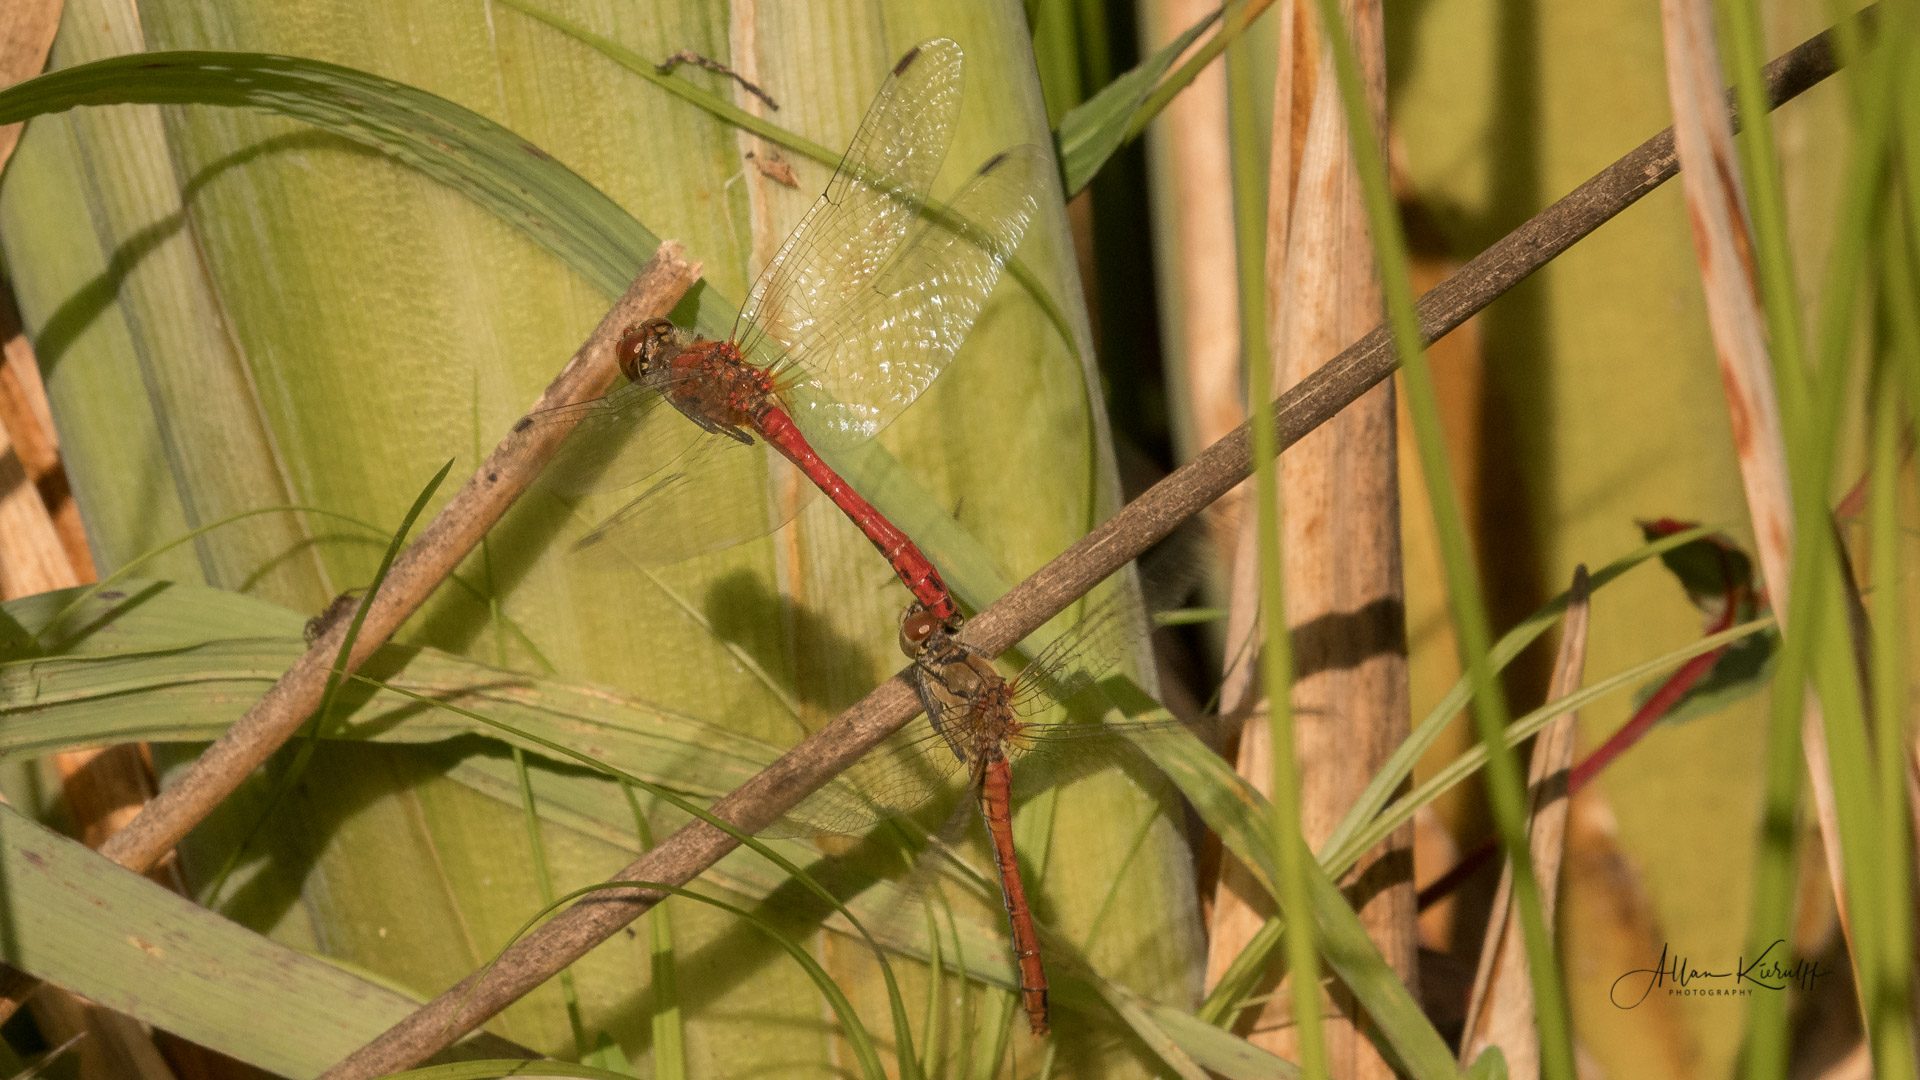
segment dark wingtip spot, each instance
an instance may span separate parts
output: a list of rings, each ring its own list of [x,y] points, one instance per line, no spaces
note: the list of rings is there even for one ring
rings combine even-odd
[[[532,416],[528,415],[521,418],[514,426],[513,431],[516,433],[523,432],[532,426],[533,422]]]
[[[906,53],[894,67],[892,73],[896,76],[902,75],[919,55],[921,47],[916,45]]]
[[[1006,162],[1010,155],[1008,151],[1003,150],[988,158],[977,171],[982,175],[988,174]]]

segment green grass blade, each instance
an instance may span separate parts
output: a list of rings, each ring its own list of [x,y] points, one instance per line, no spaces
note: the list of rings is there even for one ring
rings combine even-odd
[[[1114,153],[1139,131],[1138,116],[1154,87],[1186,49],[1217,21],[1221,13],[1215,12],[1201,19],[1153,54],[1066,113],[1056,127],[1055,139],[1061,161],[1065,189],[1069,197],[1082,191]]]
[[[621,294],[660,239],[581,177],[537,147],[490,120],[441,97],[369,73],[311,59],[257,53],[180,51],[129,55],[63,68],[0,91],[0,125],[80,107],[125,104],[203,105],[260,109],[297,119],[375,149],[469,197],[540,244],[611,297]],[[698,285],[683,304],[703,330],[723,333],[733,314],[710,290]]]
[[[1349,847],[1352,835],[1375,817],[1391,801],[1421,758],[1470,700],[1474,688],[1470,675],[1463,675],[1410,733],[1409,738],[1393,753],[1332,833],[1321,850],[1324,865],[1326,852]],[[1490,651],[1490,662],[1496,674],[1504,671],[1525,649],[1560,621],[1570,600],[1570,592],[1563,591],[1501,638]],[[1639,565],[1713,532],[1706,526],[1676,533],[1640,547],[1603,566],[1589,577],[1589,587],[1594,593]]]
[[[0,879],[5,881],[8,904],[5,958],[12,965],[100,1004],[276,1074],[313,1076],[415,1009],[419,1000],[257,935],[31,821],[10,806],[0,805]],[[234,1022],[237,1016],[273,1026],[277,1037],[260,1041]]]
[[[354,612],[334,659],[320,702],[312,716],[304,726],[291,763],[277,779],[264,808],[254,820],[239,844],[234,847],[205,891],[210,907],[222,891],[229,875],[273,817],[282,800],[304,777],[316,744],[314,735],[327,726],[340,689],[348,673],[348,659],[372,603],[418,518],[453,466],[450,458],[423,487],[391,536],[379,566]]]
[[[331,518],[355,525],[374,535],[387,534],[379,526],[351,516],[312,506],[280,506],[259,508],[236,513],[194,529],[166,543],[151,549],[128,561],[103,578],[85,587],[70,592],[69,610],[59,612],[45,622],[29,641],[33,648],[65,649],[76,643],[66,640],[55,646],[42,646],[39,639],[63,630],[71,612],[118,583],[131,577],[138,569],[168,552],[227,526],[260,516],[281,513],[299,513]]]
[[[1303,838],[1301,785],[1296,758],[1291,695],[1293,678],[1292,633],[1286,614],[1277,434],[1271,424],[1252,424],[1260,642],[1257,657],[1265,702],[1271,775],[1272,857],[1276,875],[1276,901],[1285,919],[1283,937],[1295,1041],[1304,1075],[1317,1078],[1328,1074],[1328,1052],[1322,1015],[1319,957],[1314,931],[1329,920],[1301,918],[1313,903],[1308,865],[1313,859]],[[1249,402],[1266,403],[1274,399],[1266,313],[1269,300],[1265,270],[1269,243],[1263,143],[1245,108],[1232,108],[1230,101],[1236,274],[1241,316],[1241,345]],[[1229,91],[1243,107],[1250,97],[1247,58],[1229,56]]]
[[[849,1000],[832,977],[806,949],[790,939],[769,921],[750,909],[684,887],[662,882],[615,879],[579,888],[564,895],[525,923],[502,948],[502,952],[546,919],[579,900],[599,892],[620,889],[644,889],[699,902],[726,912],[757,931],[779,947],[803,969],[833,1010],[860,1063],[862,1074],[872,1080],[884,1080],[888,1076],[877,1049]]]
[[[1874,732],[1877,826],[1873,840],[1881,867],[1879,904],[1881,921],[1878,954],[1857,960],[1879,966],[1880,997],[1868,1002],[1867,1023],[1878,1077],[1913,1077],[1916,1070],[1910,971],[1913,953],[1913,911],[1909,872],[1913,855],[1908,779],[1910,732],[1907,717],[1911,658],[1906,645],[1906,609],[1902,602],[1902,546],[1898,522],[1903,397],[1899,391],[1892,356],[1883,356],[1877,367],[1870,456],[1871,484],[1869,503],[1870,580],[1876,587],[1870,643],[1871,697]],[[1887,300],[1903,307],[1910,297],[1894,295]]]
[[[1584,686],[1581,690],[1550,702],[1512,722],[1503,732],[1502,743],[1511,750],[1559,715],[1579,709],[1614,692],[1628,688],[1698,656],[1775,626],[1773,616],[1765,616],[1705,637],[1686,646],[1629,667],[1609,677]],[[1357,862],[1362,854],[1412,818],[1415,811],[1482,768],[1488,759],[1488,749],[1482,744],[1470,748],[1373,818],[1338,849],[1330,849],[1322,858],[1330,872],[1343,872]]]
[[[648,985],[655,1004],[650,1026],[653,1038],[651,1043],[652,1075],[659,1080],[684,1080],[689,1074],[670,906],[662,901],[648,913],[650,944],[650,977]],[[631,813],[636,835],[643,850],[650,850],[654,843],[652,829],[638,800],[635,785],[622,782],[621,789]]]
[[[390,1080],[492,1080],[496,1078],[527,1077],[582,1078],[586,1080],[631,1080],[631,1075],[592,1066],[552,1060],[499,1059],[461,1062],[414,1069],[392,1074]]]

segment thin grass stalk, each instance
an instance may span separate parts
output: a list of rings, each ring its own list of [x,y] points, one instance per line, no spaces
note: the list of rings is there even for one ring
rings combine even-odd
[[[1459,1060],[1467,1068],[1489,1048],[1499,1048],[1511,1076],[1528,1077],[1539,1074],[1539,1052],[1522,937],[1512,919],[1512,866],[1504,867],[1495,897],[1464,1025]],[[1570,710],[1550,722],[1534,740],[1529,772],[1529,843],[1542,877],[1548,920],[1553,918],[1566,842],[1566,832],[1572,792],[1568,776],[1577,737],[1578,711]],[[1566,698],[1578,690],[1583,679],[1589,631],[1590,583],[1584,564],[1576,568],[1547,700]]]
[[[1804,415],[1784,414],[1796,517],[1791,602],[1783,606],[1787,625],[1797,628],[1784,634],[1781,674],[1796,681],[1776,684],[1776,701],[1806,685],[1817,691],[1824,720],[1824,739],[1806,736],[1805,755],[1820,799],[1822,773],[1831,770],[1832,816],[1837,823],[1840,868],[1833,873],[1843,921],[1856,959],[1876,954],[1888,914],[1880,909],[1878,877],[1897,868],[1878,865],[1870,851],[1875,809],[1858,662],[1848,625],[1842,574],[1827,513],[1849,379],[1849,356],[1859,308],[1864,269],[1885,176],[1895,80],[1890,44],[1901,32],[1897,10],[1887,12],[1890,26],[1871,42],[1858,41],[1857,125],[1848,155],[1833,249],[1816,330],[1810,404]],[[1856,988],[1869,1014],[1880,990],[1878,965],[1855,962]]]
[[[1787,647],[1816,649],[1813,664],[1822,695],[1801,697],[1803,736],[1815,805],[1844,928],[1856,949],[1871,949],[1858,935],[1869,930],[1846,916],[1862,901],[1879,924],[1889,916],[1859,890],[1872,891],[1892,866],[1863,863],[1857,833],[1871,818],[1862,811],[1865,742],[1847,657],[1844,613],[1833,610],[1841,595],[1828,532],[1812,511],[1827,506],[1826,490],[1845,367],[1834,328],[1851,324],[1850,266],[1832,278],[1832,298],[1822,323],[1821,404],[1809,409],[1800,362],[1769,364],[1753,296],[1740,173],[1732,162],[1732,136],[1717,108],[1699,107],[1720,83],[1706,18],[1697,5],[1667,4],[1669,53],[1681,154],[1703,164],[1687,171],[1688,193],[1721,362],[1759,554],[1775,602],[1794,626],[1797,592],[1812,589],[1820,616],[1810,627],[1802,617]],[[1764,271],[1765,290],[1776,307],[1794,305],[1783,235],[1772,235],[1764,252],[1774,264]],[[1794,524],[1782,427],[1795,433],[1794,444],[1815,460],[1798,468],[1794,484],[1802,500],[1803,525]],[[1858,165],[1850,189],[1861,209],[1871,200],[1877,161]],[[1763,901],[1752,947],[1774,940],[1783,912]],[[1798,356],[1797,320],[1789,310],[1773,316],[1773,332]],[[1788,850],[1763,854],[1761,881],[1778,888]],[[1796,534],[1806,538],[1815,576],[1788,570]],[[1772,156],[1754,148],[1748,154],[1766,172],[1771,214],[1778,215]],[[1776,713],[1785,713],[1802,667],[1792,664],[1775,700]],[[1859,985],[1870,1014],[1874,1010],[1876,973],[1863,970]],[[1779,1056],[1784,1034],[1758,1035],[1773,1044],[1759,1062]],[[1869,129],[1884,122],[1883,110],[1868,107],[1862,117]],[[1867,100],[1879,98],[1869,64],[1865,70]],[[1766,1023],[1785,1023],[1776,1004]],[[1836,712],[1831,721],[1823,716],[1823,701]],[[1775,405],[1775,383],[1786,402]],[[1785,730],[1786,718],[1780,714],[1775,731]]]
[[[671,908],[664,902],[649,913],[650,965],[648,989],[655,1007],[650,1022],[652,1075],[660,1080],[682,1080],[689,1075],[682,1008],[680,998]],[[621,786],[633,818],[636,838],[642,850],[653,847],[653,834],[634,785],[623,782]]]
[[[1803,335],[1793,258],[1786,222],[1784,184],[1771,122],[1741,124],[1734,138],[1740,158],[1753,251],[1753,266],[1769,331],[1767,340],[1779,394],[1804,396],[1804,356]],[[1722,20],[1721,40],[1726,47],[1735,100],[1741,116],[1760,117],[1768,114],[1763,70],[1766,60],[1762,34],[1763,20],[1757,0],[1722,0],[1718,7]]]
[[[527,834],[528,856],[543,907],[550,908],[556,901],[552,870],[541,834],[541,819],[524,748],[516,745],[510,749],[519,790],[523,823]],[[558,980],[568,1023],[574,1043],[576,1060],[586,1060],[591,1049],[582,1014],[578,991],[572,971],[561,972]]]
[[[1275,380],[1269,313],[1269,263],[1274,266],[1276,282],[1284,259],[1294,164],[1290,130],[1267,140],[1266,177],[1255,171],[1256,144],[1248,127],[1253,111],[1248,100],[1251,68],[1229,53],[1235,99],[1232,112],[1236,278],[1245,373],[1245,401],[1265,401]],[[1235,771],[1271,797],[1272,758],[1266,730],[1251,722],[1264,692],[1260,616],[1264,594],[1264,567],[1259,520],[1232,512],[1217,524],[1234,523],[1234,542],[1229,554],[1228,606],[1217,709],[1227,723],[1244,728]],[[1235,973],[1235,964],[1255,939],[1278,945],[1284,920],[1275,915],[1253,871],[1234,860],[1223,857],[1214,889],[1206,980],[1210,997]],[[1273,123],[1282,125],[1291,114],[1290,75],[1299,18],[1298,6],[1288,1],[1279,10]],[[1291,1011],[1290,998],[1276,992],[1265,997],[1251,1022],[1250,1040],[1278,1052],[1291,1051],[1290,1040],[1270,1032]],[[1256,368],[1270,371],[1256,384]]]
[[[1410,284],[1410,264],[1377,135],[1371,135],[1363,78],[1349,41],[1343,34],[1329,33],[1328,39],[1379,262],[1388,318],[1403,377],[1447,575],[1448,596],[1463,664],[1475,685],[1474,710],[1477,732],[1488,753],[1488,789],[1495,822],[1514,874],[1520,921],[1527,945],[1541,1036],[1543,1076],[1571,1078],[1574,1074],[1569,1012],[1526,839],[1523,777],[1515,754],[1502,739],[1509,717],[1502,690],[1493,678],[1489,660],[1491,635],[1483,592],[1471,554],[1471,545],[1450,476],[1431,373],[1427,366]],[[1317,0],[1323,26],[1340,25],[1336,0]]]
[[[1266,734],[1271,750],[1270,797],[1280,909],[1289,914],[1283,939],[1294,1026],[1293,1039],[1303,1075],[1311,1079],[1329,1075],[1326,1039],[1321,1013],[1318,957],[1311,918],[1304,917],[1311,904],[1306,865],[1312,856],[1302,837],[1301,790],[1293,749],[1295,745],[1290,695],[1293,674],[1285,604],[1281,511],[1277,482],[1278,439],[1269,424],[1255,424],[1252,431],[1255,481],[1256,561],[1259,571],[1261,609],[1270,615],[1261,621],[1262,639],[1258,655],[1266,703]],[[1271,401],[1271,380],[1266,359],[1254,356],[1247,362],[1249,402]]]
[[[1262,634],[1255,656],[1266,702],[1267,781],[1273,824],[1279,908],[1289,914],[1283,942],[1293,1025],[1285,1041],[1308,1078],[1329,1075],[1328,1045],[1322,1019],[1318,953],[1315,945],[1306,862],[1311,856],[1303,834],[1301,787],[1295,756],[1294,717],[1291,705],[1293,670],[1287,608],[1277,437],[1269,425],[1257,424],[1253,430],[1255,520],[1251,556],[1256,572],[1258,604],[1251,606],[1268,614],[1257,622]],[[1234,199],[1233,203],[1248,402],[1270,402],[1274,381],[1267,346],[1270,331],[1265,316],[1271,286],[1264,273],[1275,246],[1285,248],[1288,233],[1272,229],[1265,189],[1247,150],[1252,135],[1244,107],[1237,113]],[[1290,161],[1292,140],[1273,138],[1270,151],[1277,162]],[[1242,81],[1248,76],[1245,61],[1233,66]],[[1282,15],[1291,20],[1293,4],[1282,4]],[[1282,59],[1282,80],[1289,65]]]
[[[1875,836],[1877,855],[1883,866],[1881,906],[1885,914],[1878,954],[1865,960],[1881,967],[1879,997],[1869,1002],[1867,1025],[1877,1075],[1884,1078],[1913,1077],[1916,1072],[1912,989],[1914,944],[1910,852],[1908,683],[1910,658],[1905,650],[1907,613],[1903,605],[1902,546],[1898,514],[1900,500],[1902,405],[1907,404],[1897,382],[1895,356],[1884,353],[1874,372],[1869,513],[1870,577],[1874,592],[1871,650],[1871,694],[1874,725],[1879,832]],[[1905,305],[1910,296],[1891,294],[1886,302]],[[1883,258],[1898,259],[1897,252],[1883,252]]]

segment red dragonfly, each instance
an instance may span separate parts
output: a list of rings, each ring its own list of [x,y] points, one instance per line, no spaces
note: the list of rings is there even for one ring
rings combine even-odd
[[[1002,678],[987,655],[954,639],[951,624],[916,603],[903,616],[900,633],[902,648],[913,661],[912,683],[940,741],[965,768],[987,830],[1009,922],[1022,1002],[1033,1035],[1045,1035],[1049,1029],[1047,976],[1040,956],[1038,935],[1015,851],[1012,826],[1012,760],[1043,747],[1057,749],[1088,738],[1118,741],[1112,726],[1095,723],[1033,723],[1027,718],[1049,707],[1074,703],[1096,688],[1098,678],[1145,629],[1126,620],[1130,610],[1113,599],[1100,605],[1086,620],[1045,648],[1012,679]],[[1134,732],[1182,727],[1171,723],[1131,725]],[[1085,749],[1071,751],[1085,765]]]
[[[809,488],[782,482],[778,474],[791,466],[832,500],[882,553],[919,604],[945,622],[959,613],[938,571],[916,545],[834,471],[821,454],[872,438],[933,383],[963,341],[1033,216],[1050,157],[1038,147],[1023,146],[991,156],[944,207],[929,200],[928,190],[946,155],[961,101],[962,52],[952,40],[934,39],[907,51],[883,83],[829,185],[760,274],[727,340],[701,339],[661,318],[628,329],[617,351],[628,384],[604,399],[550,411],[602,430],[574,433],[548,476],[562,491],[646,483],[643,492],[596,525],[575,547],[593,546],[643,520],[646,531],[635,552],[651,562],[670,562],[763,535],[792,519]],[[665,400],[694,425],[644,417]],[[777,455],[741,453],[757,434]]]

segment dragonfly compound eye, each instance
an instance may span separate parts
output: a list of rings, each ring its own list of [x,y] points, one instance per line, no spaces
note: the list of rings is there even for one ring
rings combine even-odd
[[[653,370],[680,349],[680,332],[667,318],[653,318],[627,329],[617,344],[616,355],[621,371],[629,381],[640,382]]]
[[[917,658],[927,644],[929,639],[942,625],[941,620],[931,612],[916,604],[906,610],[902,617],[900,625],[900,648],[910,658]]]

